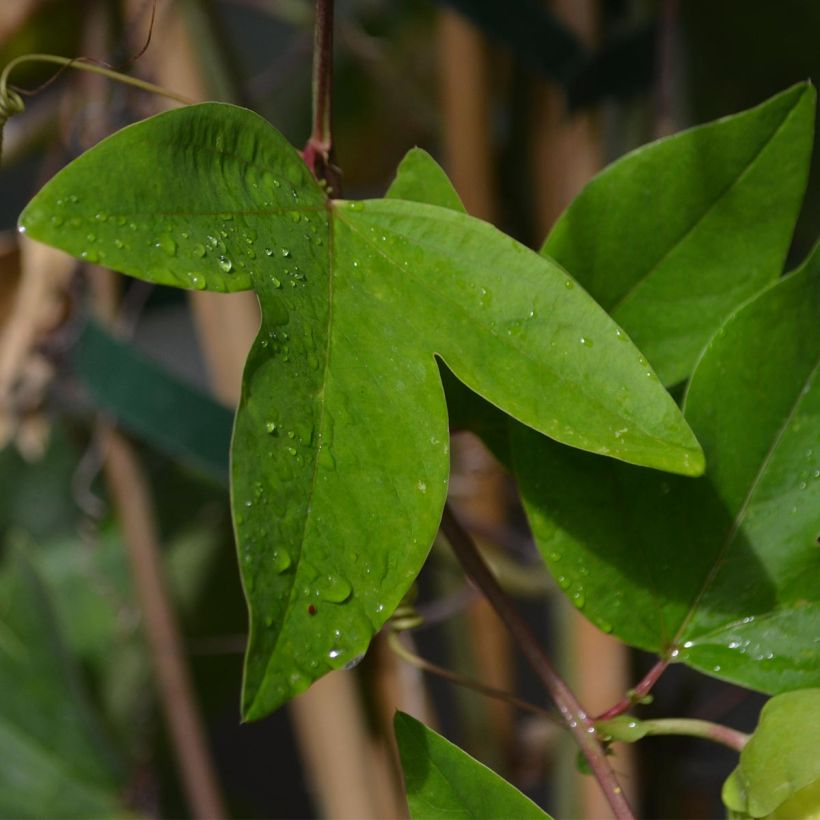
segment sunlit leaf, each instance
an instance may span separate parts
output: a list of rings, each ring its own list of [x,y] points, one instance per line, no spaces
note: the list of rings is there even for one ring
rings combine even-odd
[[[154,282],[225,291],[254,286],[262,309],[261,329],[247,360],[232,446],[232,500],[242,574],[251,612],[243,707],[246,718],[263,716],[330,669],[355,663],[415,578],[434,538],[445,497],[448,473],[448,423],[436,356],[470,388],[520,421],[566,444],[675,472],[697,475],[703,466],[701,450],[677,408],[640,355],[593,300],[558,267],[482,222],[444,208],[398,200],[329,202],[295,150],[256,114],[225,104],[205,104],[167,113],[121,131],[68,166],[37,195],[21,217],[21,225],[35,238]]]

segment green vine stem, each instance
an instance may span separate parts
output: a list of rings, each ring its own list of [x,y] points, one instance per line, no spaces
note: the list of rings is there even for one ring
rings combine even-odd
[[[468,576],[483,593],[502,621],[549,693],[583,753],[617,820],[634,820],[634,815],[599,740],[594,723],[567,685],[555,670],[530,628],[518,612],[482,558],[471,536],[459,522],[446,504],[440,528]]]
[[[193,101],[168,89],[140,79],[88,61],[84,58],[71,58],[55,55],[39,53],[34,53],[19,56],[8,63],[0,74],[0,157],[2,153],[2,130],[7,120],[12,116],[23,111],[26,106],[19,91],[9,88],[9,78],[13,70],[21,64],[28,62],[38,62],[59,65],[62,69],[73,68],[100,75],[121,83],[133,86],[147,92],[171,99],[182,104],[192,104]]]
[[[728,747],[738,752],[742,750],[751,736],[723,725],[703,720],[682,718],[672,718],[648,720],[642,721],[628,715],[623,715],[611,719],[596,721],[595,726],[597,731],[612,740],[632,743],[651,735],[678,735],[696,737],[712,741]]]

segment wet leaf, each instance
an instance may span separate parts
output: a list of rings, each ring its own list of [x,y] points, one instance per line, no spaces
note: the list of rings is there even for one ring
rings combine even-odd
[[[242,574],[252,616],[242,711],[248,719],[265,715],[329,670],[355,663],[415,578],[435,536],[445,497],[449,465],[447,416],[436,356],[467,386],[520,421],[566,444],[689,475],[702,471],[702,452],[676,407],[639,354],[592,299],[557,266],[482,222],[444,208],[398,200],[329,202],[295,150],[262,119],[245,110],[222,104],[204,104],[163,114],[113,135],[63,170],[35,198],[21,217],[21,225],[35,238],[150,281],[218,291],[255,287],[262,310],[261,329],[247,360],[232,444],[232,502]]]
[[[397,712],[394,723],[401,759],[409,808],[413,820],[477,820],[487,818],[520,818],[524,820],[542,820],[549,817],[530,800],[501,777],[455,745],[405,713]]]

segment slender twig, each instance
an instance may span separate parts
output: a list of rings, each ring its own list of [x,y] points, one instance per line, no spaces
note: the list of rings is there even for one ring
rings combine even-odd
[[[629,691],[624,698],[595,718],[596,721],[611,719],[624,713],[648,696],[652,688],[667,668],[669,664],[669,658],[661,658],[649,671],[634,688]]]
[[[441,526],[442,531],[469,577],[480,588],[503,622],[552,698],[585,757],[617,820],[631,820],[634,816],[605,754],[597,738],[593,722],[554,668],[530,628],[517,611],[483,560],[472,538],[462,527],[449,508],[445,506]]]
[[[312,82],[313,108],[313,123],[311,135],[302,154],[305,161],[317,179],[326,183],[331,193],[336,196],[341,195],[341,182],[339,170],[333,163],[332,116],[333,38],[334,0],[316,0],[315,13],[313,65]]]
[[[422,670],[455,684],[472,690],[491,698],[508,703],[523,711],[529,712],[558,725],[564,726],[555,715],[547,710],[517,697],[506,691],[486,685],[467,676],[462,675],[435,664],[410,651],[402,642],[397,632],[391,631],[388,636],[388,643],[391,649],[401,658],[408,663]]]

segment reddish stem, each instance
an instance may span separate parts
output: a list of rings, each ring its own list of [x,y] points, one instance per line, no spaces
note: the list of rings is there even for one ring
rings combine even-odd
[[[339,169],[333,164],[333,151],[331,118],[332,114],[333,36],[334,5],[333,0],[316,0],[315,14],[312,86],[313,102],[313,123],[311,135],[302,153],[304,160],[316,178],[326,183],[330,193],[336,196],[341,195],[341,182]]]
[[[630,690],[624,698],[594,719],[595,721],[606,720],[616,717],[628,711],[632,706],[641,701],[648,695],[669,664],[669,659],[663,658],[656,663],[634,688]]]

